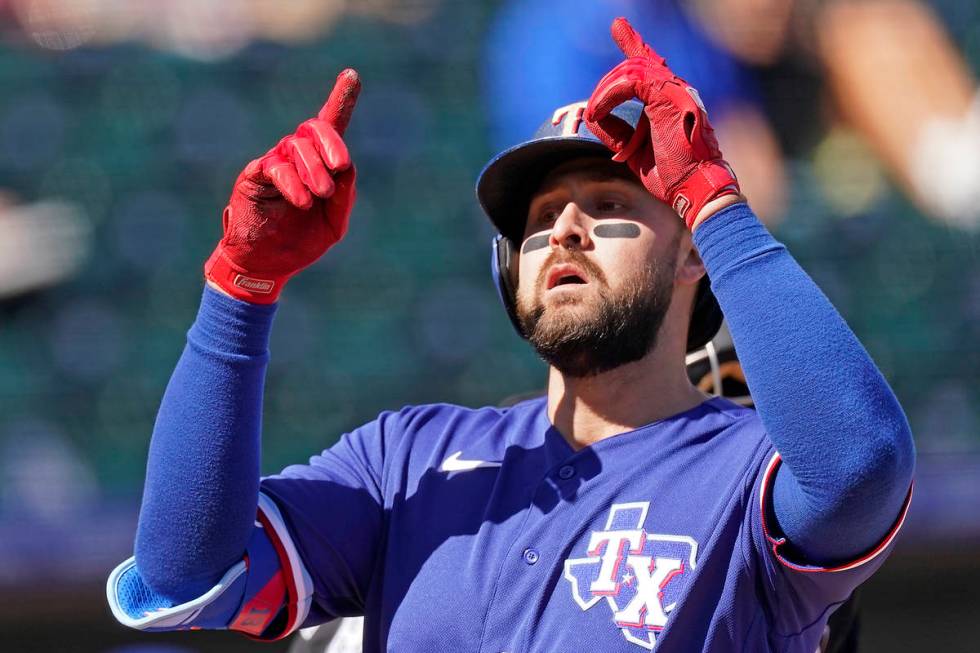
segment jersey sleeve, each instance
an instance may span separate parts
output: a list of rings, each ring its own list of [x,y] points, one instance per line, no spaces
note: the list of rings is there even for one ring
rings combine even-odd
[[[795,637],[817,624],[822,624],[824,616],[829,615],[884,563],[890,553],[907,514],[912,494],[910,486],[903,506],[889,531],[876,544],[854,559],[837,561],[831,565],[814,564],[793,551],[792,546],[781,532],[772,514],[771,496],[773,483],[781,461],[779,454],[774,452],[759,475],[751,495],[751,504],[747,512],[748,526],[752,534],[753,556],[765,581],[764,585],[777,636]]]
[[[282,541],[296,552],[297,564],[309,573],[312,584],[312,600],[307,614],[301,614],[296,626],[311,626],[334,618],[363,615],[375,575],[384,535],[385,511],[384,467],[388,462],[387,451],[403,431],[401,413],[385,412],[377,419],[343,436],[334,446],[311,458],[308,464],[290,466],[277,475],[264,478],[260,485],[262,494],[268,497],[278,510],[283,524]]]
[[[281,515],[269,498],[260,495],[256,522],[242,560],[231,567],[212,588],[200,596],[180,604],[175,604],[149,587],[141,577],[134,558],[128,559],[113,570],[107,582],[107,599],[113,614],[120,623],[132,628],[149,632],[206,629],[238,631],[257,639],[279,639],[289,634],[307,617],[312,593],[312,584],[287,535]]]

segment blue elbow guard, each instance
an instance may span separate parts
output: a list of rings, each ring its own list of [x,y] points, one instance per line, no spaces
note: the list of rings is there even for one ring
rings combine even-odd
[[[107,582],[107,598],[114,616],[122,624],[135,629],[147,631],[162,631],[208,629],[230,629],[261,639],[279,639],[294,631],[306,617],[311,599],[311,582],[287,534],[279,512],[267,497],[261,495],[258,517],[243,560],[229,569],[213,588],[198,598],[176,605],[146,585],[137,570],[134,558],[128,559],[113,570]]]

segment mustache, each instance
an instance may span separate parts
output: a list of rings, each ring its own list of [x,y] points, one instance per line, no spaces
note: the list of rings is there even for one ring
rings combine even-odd
[[[588,259],[585,254],[577,250],[556,250],[549,255],[540,269],[536,284],[538,288],[546,283],[548,273],[549,269],[555,265],[564,264],[572,264],[582,269],[588,276],[604,285],[608,285],[604,274],[597,264]]]

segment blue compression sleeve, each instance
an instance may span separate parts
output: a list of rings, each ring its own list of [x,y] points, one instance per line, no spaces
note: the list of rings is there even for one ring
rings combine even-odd
[[[821,564],[854,558],[878,544],[895,522],[907,496],[914,465],[914,445],[905,415],[880,372],[836,310],[784,247],[774,239],[745,204],[737,204],[706,221],[696,230],[694,239],[712,281],[712,288],[725,314],[759,415],[783,462],[776,475],[772,497],[774,516],[790,544],[810,562]]]
[[[232,565],[240,561],[252,532],[258,501],[261,407],[265,372],[268,360],[268,339],[277,305],[261,306],[239,302],[206,287],[197,318],[189,332],[186,346],[164,394],[149,449],[145,486],[135,545],[136,566],[146,585],[176,603],[191,599],[210,589]]]

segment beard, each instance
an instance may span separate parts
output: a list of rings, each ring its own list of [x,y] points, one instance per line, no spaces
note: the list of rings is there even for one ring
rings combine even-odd
[[[522,330],[541,358],[566,376],[582,378],[596,375],[642,358],[655,347],[660,329],[672,298],[674,265],[651,261],[615,291],[610,288],[601,269],[579,252],[573,250],[560,257],[554,253],[543,265],[534,289],[543,288],[548,268],[557,263],[573,263],[587,273],[591,293],[596,296],[590,300],[576,295],[552,299],[546,308],[540,293],[531,298],[523,298],[518,292],[517,313]]]

